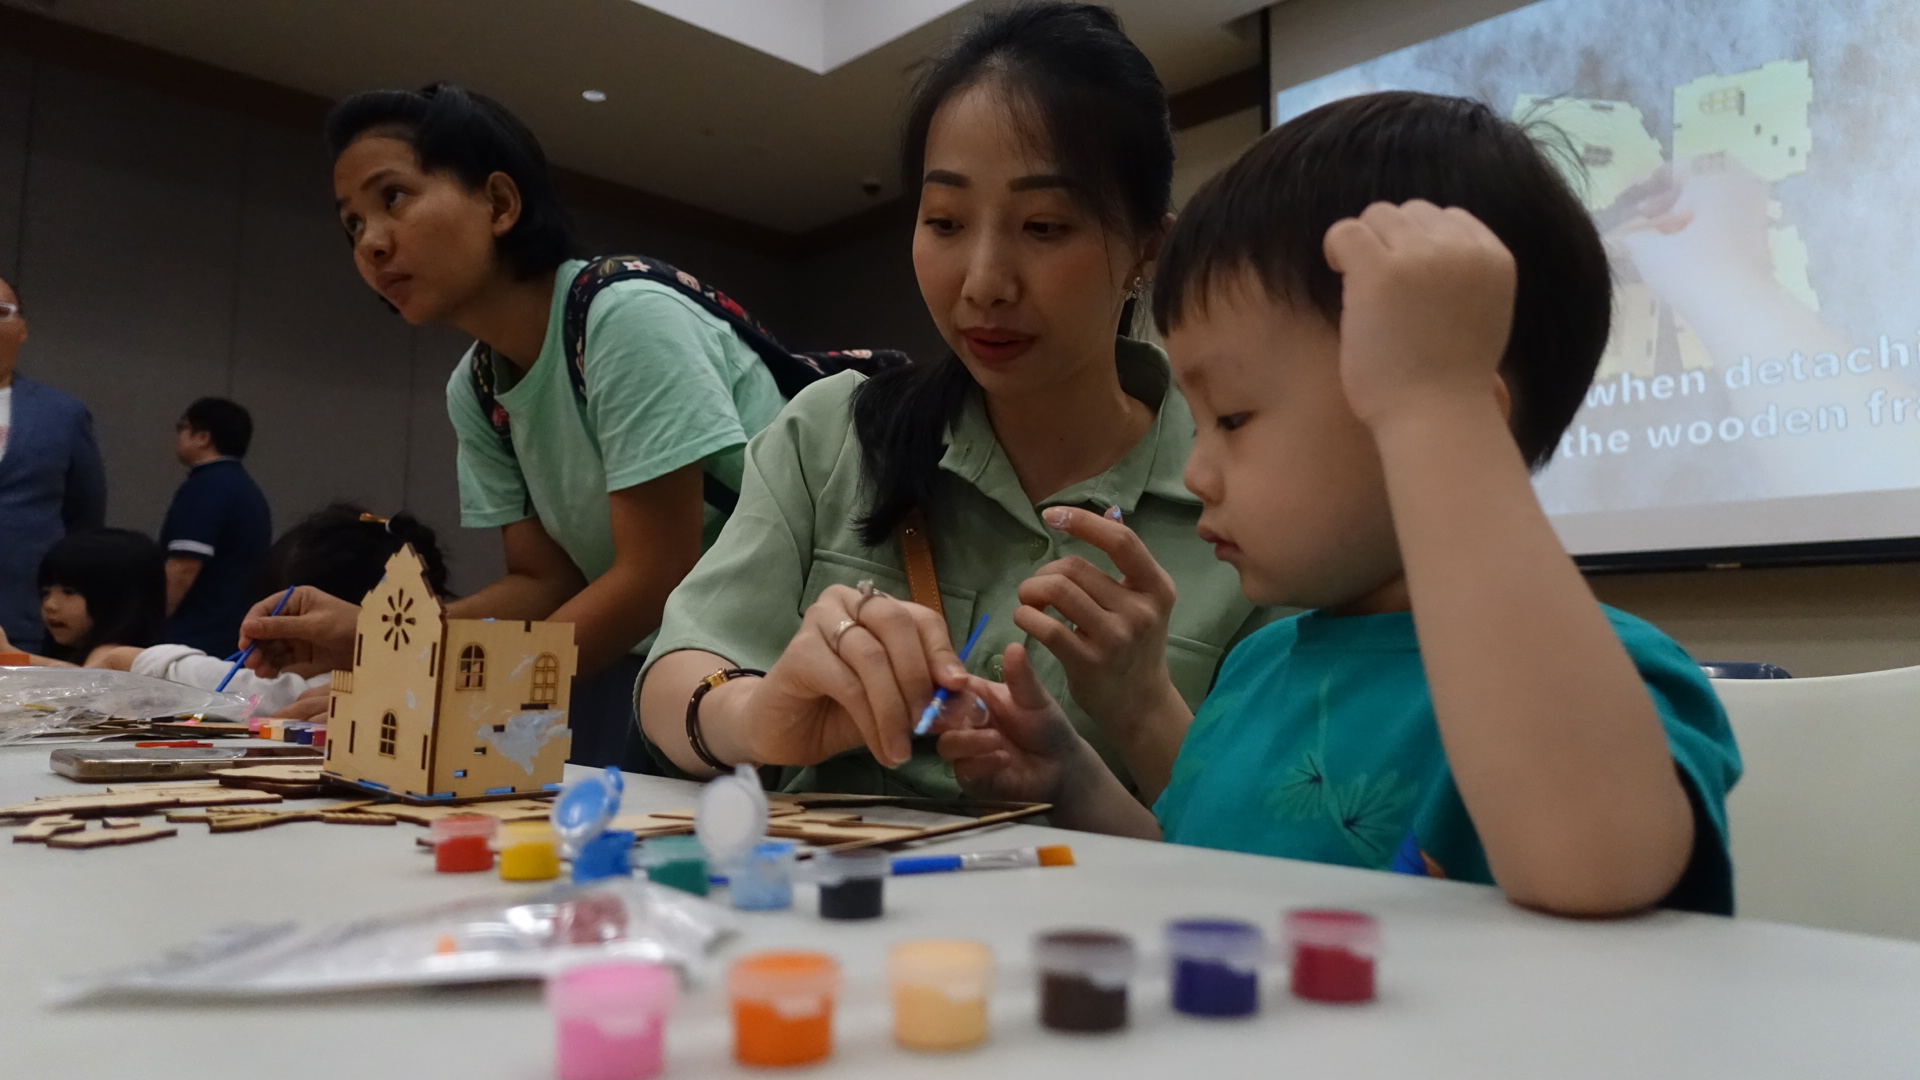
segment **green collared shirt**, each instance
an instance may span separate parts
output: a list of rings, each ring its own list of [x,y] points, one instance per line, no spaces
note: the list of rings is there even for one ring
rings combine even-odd
[[[1002,678],[1002,653],[1012,641],[1028,644],[1040,680],[1123,780],[1128,777],[1110,741],[1072,700],[1061,664],[1012,623],[1019,585],[1049,561],[1076,553],[1109,573],[1118,573],[1103,551],[1044,526],[1039,512],[1059,504],[1103,512],[1115,505],[1177,584],[1166,658],[1175,686],[1192,708],[1204,699],[1226,650],[1275,615],[1244,598],[1234,569],[1217,561],[1195,530],[1202,507],[1181,480],[1195,430],[1190,412],[1171,380],[1167,358],[1154,346],[1121,338],[1116,349],[1122,388],[1157,413],[1147,434],[1111,469],[1035,504],[1029,501],[996,437],[977,391],[947,435],[938,500],[925,510],[949,634],[958,644],[982,613],[993,616],[967,666],[990,679]],[[748,446],[740,502],[718,539],[669,599],[649,663],[674,650],[713,652],[742,667],[769,669],[798,630],[805,611],[828,586],[872,579],[880,590],[905,599],[910,591],[896,540],[871,548],[860,541],[856,522],[867,501],[859,444],[851,423],[851,397],[863,377],[847,372],[808,387]],[[959,797],[958,785],[929,738],[916,740],[912,759],[897,770],[884,769],[863,749],[784,773],[783,789]],[[677,773],[656,748],[653,756]]]

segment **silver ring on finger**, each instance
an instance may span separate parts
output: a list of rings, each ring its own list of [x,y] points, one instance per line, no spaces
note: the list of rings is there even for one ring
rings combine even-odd
[[[857,621],[861,610],[865,603],[873,598],[876,594],[875,582],[871,579],[863,579],[857,583],[856,588],[859,594],[849,613],[852,618]]]
[[[858,624],[856,619],[848,618],[840,621],[829,634],[829,644],[831,650],[838,654],[841,639],[847,631]]]

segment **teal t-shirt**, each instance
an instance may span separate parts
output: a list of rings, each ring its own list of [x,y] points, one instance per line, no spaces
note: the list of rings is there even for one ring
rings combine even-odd
[[[1246,638],[1225,659],[1214,687],[1196,715],[1155,812],[1169,842],[1493,884],[1484,851],[1452,776],[1442,747],[1410,612],[1344,618],[1310,612],[1274,622]],[[1695,852],[1667,906],[1731,915],[1733,899],[1724,802],[1742,767],[1726,715],[1698,665],[1672,640],[1642,619],[1604,608],[1653,699],[1695,812]]]
[[[496,399],[510,417],[514,451],[509,454],[478,407],[470,376],[471,351],[453,372],[447,386],[448,411],[458,437],[458,472],[463,526],[488,529],[535,516],[590,581],[604,574],[615,560],[607,493],[641,484],[695,462],[735,491],[742,482],[745,443],[777,416],[785,401],[759,356],[723,322],[671,287],[641,280],[615,282],[598,294],[589,308],[582,360],[587,399],[582,405],[569,380],[561,337],[566,292],[583,261],[564,262],[557,271],[547,334],[539,356],[523,378],[502,360],[496,361]],[[710,547],[725,519],[708,505],[703,542]],[[652,637],[632,650],[644,656]]]

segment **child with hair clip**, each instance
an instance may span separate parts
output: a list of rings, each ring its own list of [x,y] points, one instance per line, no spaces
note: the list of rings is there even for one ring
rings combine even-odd
[[[1599,604],[1555,534],[1530,485],[1580,404],[1609,334],[1610,274],[1601,241],[1577,198],[1525,131],[1476,102],[1397,91],[1337,101],[1277,127],[1194,197],[1161,253],[1153,307],[1199,430],[1184,478],[1204,505],[1199,531],[1236,570],[1250,600],[1312,609],[1254,632],[1230,653],[1198,714],[1141,718],[1187,734],[1151,812],[1122,787],[1035,679],[1022,646],[1006,650],[1004,684],[968,679],[989,706],[988,727],[944,731],[939,748],[970,792],[1053,802],[1055,824],[1211,847],[1497,884],[1514,903],[1567,916],[1615,915],[1657,905],[1730,914],[1734,897],[1723,801],[1741,768],[1727,718],[1702,672],[1677,644],[1646,622]]]
[[[103,528],[68,534],[47,551],[38,569],[42,621],[46,631],[44,655],[30,656],[29,663],[38,666],[77,666],[118,646],[146,646],[160,639],[166,624],[164,554],[157,542],[133,530]],[[4,634],[0,632],[0,651],[11,651]]]
[[[316,512],[283,534],[269,551],[257,589],[267,596],[297,585],[308,585],[355,604],[383,577],[387,560],[405,544],[411,544],[423,560],[426,580],[439,596],[447,597],[447,569],[433,530],[402,511],[391,519],[379,518],[356,504],[336,503]],[[184,644],[160,644],[142,649],[126,648],[103,650],[87,666],[118,668],[207,689],[217,688],[232,666],[232,658],[217,658]],[[284,715],[303,698],[320,706],[300,709],[300,719],[324,713],[331,672],[305,678],[289,672],[268,680],[242,667],[227,685],[227,691],[246,697],[257,696],[256,715]]]

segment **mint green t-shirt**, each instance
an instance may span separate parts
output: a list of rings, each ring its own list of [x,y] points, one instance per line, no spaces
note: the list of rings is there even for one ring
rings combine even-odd
[[[1484,851],[1450,772],[1438,730],[1410,612],[1344,618],[1311,612],[1271,623],[1233,649],[1183,743],[1170,783],[1153,809],[1169,842],[1493,884]],[[1679,645],[1648,623],[1615,609],[1603,608],[1652,696],[1695,814],[1695,847],[1689,866],[1666,905],[1731,915],[1733,899],[1724,802],[1742,769],[1728,720],[1704,673]]]
[[[759,356],[723,322],[671,287],[639,279],[612,283],[596,296],[589,309],[582,359],[587,400],[582,405],[569,380],[562,342],[562,319],[568,287],[585,262],[573,260],[558,267],[545,341],[538,358],[523,378],[502,360],[496,360],[496,401],[510,416],[514,451],[509,454],[478,406],[469,369],[471,350],[452,374],[446,387],[449,414],[458,437],[458,470],[463,526],[490,529],[535,516],[590,581],[603,575],[615,562],[608,493],[647,482],[694,462],[735,491],[742,483],[745,444],[776,416],[785,402]],[[710,546],[725,518],[707,505],[703,546]],[[631,651],[645,655],[651,636]]]

